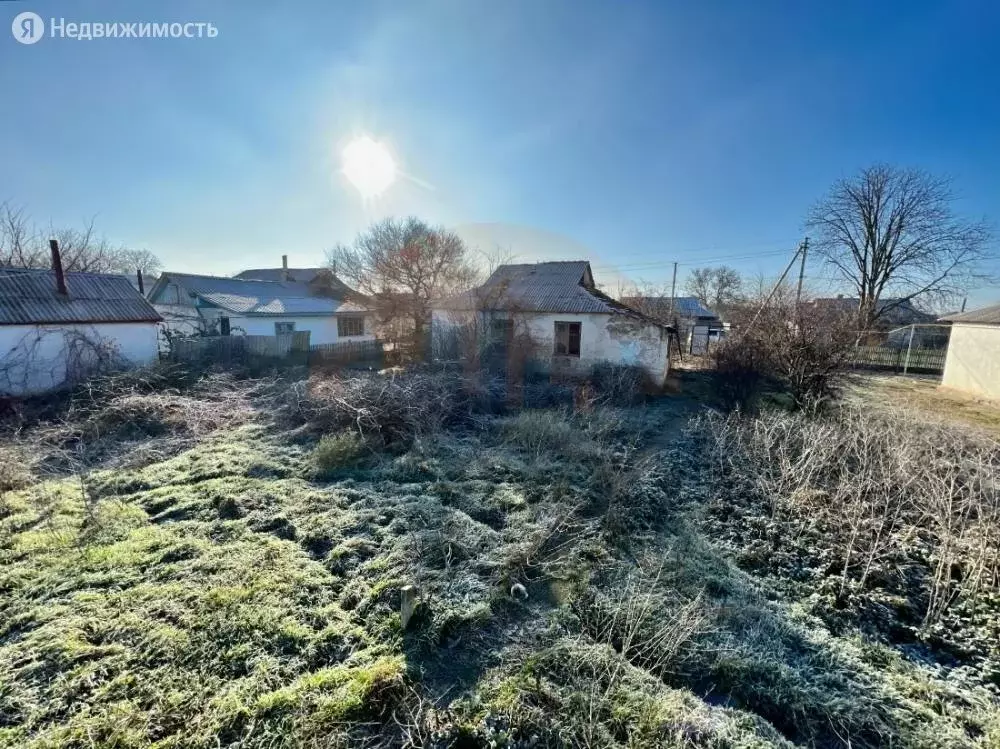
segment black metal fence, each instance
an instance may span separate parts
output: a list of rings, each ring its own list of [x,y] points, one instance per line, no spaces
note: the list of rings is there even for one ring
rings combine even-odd
[[[927,348],[882,346],[857,346],[848,359],[849,365],[854,368],[920,374],[942,374],[947,353],[946,349],[931,349]]]

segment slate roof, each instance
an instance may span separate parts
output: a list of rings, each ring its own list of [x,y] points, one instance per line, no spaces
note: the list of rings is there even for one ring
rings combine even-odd
[[[234,277],[239,279],[272,281],[279,282],[284,280],[283,272],[287,270],[290,281],[309,283],[320,273],[330,269],[321,267],[315,268],[274,268],[252,269],[242,271]]]
[[[316,295],[307,283],[250,280],[234,278],[175,273],[163,273],[149,299],[161,301],[160,293],[171,281],[203,301],[233,313],[251,315],[329,315],[337,313],[366,312],[366,308],[358,303],[332,297]],[[161,299],[166,303],[176,303],[175,299]]]
[[[26,269],[0,268],[0,325],[78,323],[91,324],[95,323],[160,322],[162,318],[125,277],[120,275],[77,272],[65,273],[68,296],[58,294],[54,271],[45,269]]]
[[[963,313],[956,313],[944,316],[938,319],[946,322],[950,322],[1000,325],[1000,304],[994,305]]]
[[[589,261],[561,261],[530,264],[503,265],[496,269],[483,285],[472,291],[440,302],[435,307],[442,309],[470,309],[481,306],[503,309],[515,309],[522,312],[557,313],[589,313],[622,314],[638,317],[645,317],[637,311],[594,288]]]

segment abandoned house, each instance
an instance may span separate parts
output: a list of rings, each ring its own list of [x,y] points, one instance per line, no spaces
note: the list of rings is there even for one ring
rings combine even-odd
[[[160,316],[125,276],[78,272],[63,273],[57,250],[53,252],[53,270],[0,268],[0,395],[20,396],[44,392],[81,380],[98,371],[150,364],[157,359]]]
[[[587,260],[501,265],[483,285],[464,294],[437,302],[432,309],[432,351],[437,359],[457,359],[466,354],[460,349],[463,341],[474,341],[478,349],[502,350],[513,344],[530,349],[530,358],[544,371],[557,375],[586,376],[597,363],[608,362],[642,366],[656,384],[662,384],[668,372],[670,328],[599,291],[595,285],[590,265]]]
[[[168,311],[167,320],[183,320],[184,329],[178,322],[178,330],[187,333],[191,327],[198,327],[198,333],[212,335],[278,335],[309,331],[312,345],[374,339],[374,316],[369,307],[328,269],[293,269],[287,267],[287,257],[283,257],[283,268],[245,271],[236,277],[223,277],[163,272],[148,296],[157,308]],[[265,276],[261,279],[246,276]]]

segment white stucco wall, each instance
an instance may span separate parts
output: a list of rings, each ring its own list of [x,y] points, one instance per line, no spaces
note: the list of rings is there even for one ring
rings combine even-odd
[[[368,314],[365,318],[365,335],[340,338],[338,334],[338,325],[336,316],[306,316],[300,317],[278,316],[266,316],[243,317],[229,316],[232,334],[239,334],[238,328],[247,335],[275,335],[275,322],[294,322],[296,331],[310,331],[310,345],[336,343],[340,341],[357,341],[372,340],[374,336],[374,318]],[[344,315],[352,317],[357,315]]]
[[[597,314],[541,313],[533,314],[520,313],[515,316],[515,325],[519,330],[523,327],[536,345],[538,359],[560,373],[585,376],[597,362],[636,364],[643,366],[657,384],[662,384],[668,371],[668,336],[665,328],[622,315]],[[555,322],[579,322],[581,326],[580,357],[555,356],[554,352]],[[434,310],[432,314],[432,336],[447,335],[446,330],[469,323],[469,313]]]
[[[64,384],[67,379],[67,363],[72,360],[86,366],[89,344],[73,343],[84,339],[112,349],[122,365],[140,366],[152,363],[158,358],[158,325],[154,323],[108,323],[91,325],[54,325],[48,326],[8,325],[0,326],[0,393],[17,396],[43,392]]]
[[[967,324],[953,323],[942,381],[942,385],[985,397],[1000,399],[1000,325]]]

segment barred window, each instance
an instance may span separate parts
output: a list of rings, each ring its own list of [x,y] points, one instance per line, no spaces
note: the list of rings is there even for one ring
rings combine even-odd
[[[355,337],[364,335],[364,321],[363,317],[338,317],[338,337]]]

